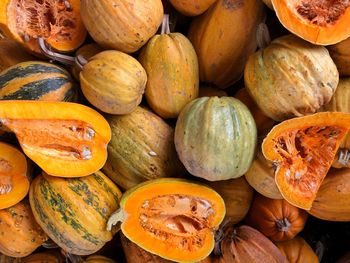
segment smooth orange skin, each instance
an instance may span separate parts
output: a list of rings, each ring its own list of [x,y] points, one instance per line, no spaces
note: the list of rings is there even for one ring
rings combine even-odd
[[[21,62],[35,60],[35,58],[28,53],[26,51],[22,46],[15,41],[14,41],[10,39],[5,38],[0,40],[0,72],[4,70]]]
[[[216,0],[170,0],[170,2],[175,8],[178,11],[184,15],[189,16],[196,16],[201,14],[205,12]]]

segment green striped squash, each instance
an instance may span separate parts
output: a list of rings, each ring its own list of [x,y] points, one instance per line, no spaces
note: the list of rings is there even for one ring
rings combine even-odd
[[[88,255],[94,253],[103,247],[105,243],[111,240],[115,231],[110,232],[106,230],[107,221],[111,214],[119,208],[119,201],[121,197],[121,192],[113,182],[101,172],[97,172],[89,176],[78,178],[66,178],[54,177],[44,174],[37,176],[31,184],[30,193],[30,203],[35,219],[41,227],[53,241],[67,252],[72,254],[81,255]]]
[[[28,62],[21,62],[5,70],[0,73],[0,100],[34,100],[57,101],[72,101],[76,100],[76,91],[74,83],[69,73],[65,70],[52,64],[38,61],[30,61]]]
[[[210,181],[217,181],[237,178],[243,175],[249,168],[253,160],[257,143],[257,134],[256,125],[253,117],[248,108],[242,102],[237,99],[229,97],[203,97],[190,102],[181,112],[177,121],[175,131],[175,147],[180,159],[190,173],[195,176],[203,178]]]

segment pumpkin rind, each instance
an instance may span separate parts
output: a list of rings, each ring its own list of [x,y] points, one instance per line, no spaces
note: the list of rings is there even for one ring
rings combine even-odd
[[[136,51],[145,44],[156,32],[163,18],[163,6],[161,0],[124,0],[123,3],[116,3],[112,0],[81,0],[81,15],[84,23],[89,33],[98,44],[107,49],[114,49],[128,53],[132,53]]]
[[[196,16],[201,14],[205,12],[216,0],[170,0],[170,2],[174,7],[177,11],[184,15],[189,16]]]
[[[89,59],[89,62],[85,65],[80,73],[80,80],[81,88],[83,93],[90,103],[102,111],[111,114],[130,114],[140,103],[146,86],[147,78],[146,71],[138,61],[129,55],[118,51],[111,50],[101,52]]]
[[[316,112],[320,107],[329,102],[335,91],[339,80],[339,73],[326,48],[319,46],[315,46],[307,42],[292,35],[288,35],[273,40],[269,46],[249,57],[245,67],[244,78],[247,90],[264,114],[274,120],[278,121],[297,116],[302,116]]]
[[[187,105],[180,114],[177,121],[175,131],[175,146],[180,159],[187,169],[192,175],[200,177],[210,181],[215,181],[231,179],[240,177],[247,171],[253,160],[257,141],[257,134],[254,120],[248,108],[241,102],[235,98],[225,97],[205,97],[194,100]]]
[[[220,88],[227,88],[241,77],[244,69],[244,65],[249,55],[253,53],[257,49],[256,36],[257,25],[262,21],[263,13],[263,3],[259,0],[248,0],[244,1],[228,0],[218,0],[202,15],[194,19],[190,27],[188,36],[194,47],[198,56],[200,77],[201,81],[213,84]]]
[[[44,232],[36,222],[35,220],[28,201],[24,199],[23,201],[9,208],[0,210],[0,252],[5,255],[13,257],[24,257],[32,253],[36,249],[42,245],[48,238]]]
[[[350,37],[334,45],[328,46],[327,48],[333,60],[336,65],[339,72],[340,76],[350,76]]]
[[[78,178],[61,178],[49,176],[45,174],[37,176],[31,184],[30,195],[30,203],[35,218],[38,223],[51,239],[67,252],[72,254],[83,255],[89,255],[97,251],[104,246],[106,242],[112,239],[113,233],[106,230],[106,225],[109,215],[118,208],[121,192],[114,183],[99,171],[89,176]]]
[[[170,33],[153,36],[141,52],[139,59],[146,71],[148,79],[145,94],[148,103],[155,113],[164,118],[176,118],[185,105],[194,99],[198,97],[199,81],[198,62],[196,53],[190,41],[185,36],[180,33]]]
[[[144,181],[169,176],[178,177],[184,173],[184,168],[177,156],[174,144],[174,129],[159,117],[150,111],[141,107],[137,107],[133,113],[122,116],[110,116],[108,119],[112,132],[112,138],[108,146],[108,160],[103,168],[103,172],[124,189],[128,189]]]
[[[290,204],[284,199],[280,200],[270,199],[261,195],[256,195],[253,202],[250,210],[246,219],[247,224],[258,230],[273,241],[283,241],[293,239],[304,227],[308,216],[307,212],[296,207]]]

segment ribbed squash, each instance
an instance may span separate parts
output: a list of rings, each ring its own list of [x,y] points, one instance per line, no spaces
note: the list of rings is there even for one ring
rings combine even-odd
[[[277,242],[276,244],[279,249],[282,253],[288,260],[291,263],[319,263],[318,257],[312,249],[305,240],[301,237],[298,236],[290,240],[282,242]]]
[[[264,156],[261,151],[261,147],[259,147],[257,155],[255,159],[247,172],[245,173],[245,177],[247,181],[256,191],[262,195],[272,199],[283,199],[283,198],[276,184],[275,179],[275,171],[273,163],[267,160]]]
[[[178,11],[182,14],[188,16],[196,16],[201,14],[205,12],[216,0],[170,0],[170,2],[175,8]]]
[[[66,52],[74,50],[80,46],[84,42],[86,35],[86,30],[82,22],[80,14],[80,0],[67,0],[63,1],[49,0],[35,1],[37,0],[2,0],[0,6],[0,28],[8,37],[13,39],[20,43],[30,50],[40,54],[40,49],[37,42],[37,38],[42,38],[53,48],[59,51]]]
[[[55,65],[48,63],[36,61],[31,61],[27,62],[23,62],[15,65],[5,70],[0,73],[0,100],[32,100],[55,101],[72,101],[76,100],[76,88],[71,77],[67,71]]]
[[[214,189],[223,199],[225,203],[226,211],[226,216],[231,222],[235,224],[239,222],[244,219],[247,214],[253,200],[254,193],[253,189],[247,182],[244,177],[240,177],[240,178],[222,181],[208,182],[208,185]]]
[[[111,132],[108,123],[101,115],[91,108],[76,103],[62,102],[32,101],[22,101],[18,100],[4,101],[0,101],[0,123],[15,133],[18,140],[25,154],[50,175],[68,177],[74,177],[85,176],[97,171],[103,166],[107,158],[107,145],[111,138]]]
[[[335,169],[330,171],[322,183],[315,200],[309,213],[314,216],[323,220],[334,221],[350,221],[350,169],[346,168],[341,169]]]
[[[23,47],[15,41],[12,40],[7,38],[3,38],[5,39],[0,39],[0,72],[18,63],[27,61],[34,60],[33,56],[29,55]]]
[[[185,166],[188,172],[195,176],[203,178],[210,181],[217,181],[237,178],[243,175],[249,168],[253,160],[257,142],[257,134],[254,120],[248,108],[241,102],[235,98],[225,97],[203,97],[188,103],[179,116],[176,124],[175,135],[175,146],[180,159]]]
[[[131,56],[119,51],[112,50],[101,52],[89,59],[89,61],[83,68],[80,74],[80,80],[81,88],[83,93],[90,103],[102,111],[111,114],[129,114],[140,104],[146,85],[147,79],[147,75],[145,70],[139,62]]]
[[[285,27],[294,34],[314,44],[321,45],[328,45],[337,43],[349,37],[350,37],[350,29],[349,25],[350,17],[350,1],[328,0],[303,0],[299,1],[291,0],[271,0],[274,9],[278,18],[284,27]]]
[[[297,116],[302,116],[316,112],[320,107],[329,102],[335,91],[339,80],[339,75],[337,69],[326,48],[313,45],[293,35],[288,35],[273,40],[269,46],[257,52],[249,58],[245,67],[244,79],[247,90],[264,114],[274,120],[278,121]]]
[[[104,246],[106,242],[111,240],[114,233],[106,230],[106,224],[109,217],[119,206],[119,201],[121,193],[117,186],[100,171],[88,176],[79,178],[61,178],[49,176],[45,174],[40,175],[35,178],[31,185],[30,194],[30,203],[35,218],[38,223],[51,239],[67,252],[79,255],[89,255],[97,251]]]
[[[220,97],[224,96],[228,96],[226,92],[224,90],[220,89],[207,85],[201,85],[199,89],[199,93],[198,97],[209,97],[216,96]]]
[[[190,27],[188,36],[192,43],[198,56],[200,77],[201,81],[213,84],[221,88],[227,88],[236,81],[241,78],[247,58],[257,49],[256,32],[258,24],[262,21],[263,13],[263,5],[261,0],[247,0],[243,1],[231,0],[218,0],[201,16],[194,19]]]
[[[108,120],[111,127],[113,136],[108,146],[108,158],[103,170],[111,179],[124,189],[128,189],[144,181],[168,176],[177,177],[184,173],[184,168],[177,156],[174,144],[174,129],[152,112],[144,108],[138,107],[130,114],[122,116],[110,116]]]
[[[27,195],[29,188],[29,179],[27,176],[27,162],[26,158],[23,153],[18,150],[14,147],[6,143],[0,142],[0,209],[4,209],[12,206],[17,204]]]
[[[350,37],[334,45],[329,46],[327,47],[332,58],[338,69],[340,76],[350,76]]]
[[[308,216],[307,212],[290,204],[285,199],[279,200],[271,199],[258,194],[255,197],[246,219],[247,224],[258,230],[273,241],[284,241],[292,239],[303,229],[307,220]]]
[[[109,228],[118,221],[122,221],[121,228],[124,235],[130,240],[142,248],[165,259],[172,260],[178,262],[196,262],[208,256],[214,248],[214,232],[219,226],[225,215],[225,205],[223,200],[220,195],[210,188],[190,181],[170,178],[162,178],[143,183],[129,190],[124,194],[120,203],[121,208],[112,215],[108,223]]]
[[[298,118],[294,118],[283,122],[273,128],[264,140],[262,146],[262,152],[267,159],[275,163],[276,167],[275,178],[276,183],[283,197],[291,204],[306,210],[310,210],[319,188],[331,165],[341,142],[350,128],[350,114],[335,112],[325,112]]]
[[[147,84],[145,94],[148,103],[155,113],[164,118],[177,118],[184,106],[191,101],[198,97],[199,82],[198,61],[196,53],[190,41],[182,33],[171,33],[164,28],[169,28],[169,19],[166,15],[163,23],[162,34],[153,36],[143,49],[139,58],[140,61],[147,73]]]
[[[22,259],[21,258],[21,263],[65,263],[67,262],[58,251],[54,250],[55,251],[49,250],[51,251],[47,251],[33,254],[29,256]]]
[[[98,44],[107,49],[113,49],[129,53],[133,53],[143,46],[156,32],[162,21],[163,15],[163,6],[161,0],[125,0],[122,2],[117,2],[113,0],[81,0],[81,16],[89,33]]]
[[[9,208],[0,210],[0,252],[5,255],[19,258],[27,256],[33,252],[45,242],[48,238],[44,232],[36,222],[35,220],[28,201],[26,199],[21,202]]]

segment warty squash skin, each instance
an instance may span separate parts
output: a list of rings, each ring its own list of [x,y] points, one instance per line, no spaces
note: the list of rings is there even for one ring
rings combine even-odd
[[[176,118],[187,103],[198,97],[199,82],[198,61],[196,53],[190,41],[185,36],[180,33],[169,33],[171,32],[153,36],[143,49],[139,58],[139,60],[147,72],[147,84],[145,94],[148,103],[155,113],[164,118]]]
[[[216,0],[170,0],[170,2],[174,7],[177,11],[186,16],[196,16],[201,14],[205,12]]]
[[[334,45],[328,46],[327,48],[333,60],[336,65],[339,72],[340,76],[350,76],[350,38],[348,38]]]
[[[156,32],[163,19],[163,6],[161,0],[127,0],[115,2],[114,0],[81,0],[81,15],[84,23],[89,33],[95,41],[105,49],[113,49],[129,53],[133,53],[143,46]]]
[[[229,97],[203,97],[195,100],[186,105],[186,106],[180,114],[176,124],[175,133],[175,147],[180,159],[186,168],[192,175],[203,178],[210,181],[217,181],[237,178],[243,175],[249,168],[253,160],[257,143],[257,133],[254,119],[246,106],[237,99]]]
[[[64,178],[54,177],[43,174],[36,177],[32,183],[29,196],[32,209],[35,218],[38,223],[51,239],[68,253],[79,255],[89,255],[97,251],[104,246],[104,244],[112,239],[114,232],[106,230],[106,224],[109,217],[119,206],[121,192],[114,183],[99,171],[89,176],[78,178]]]
[[[213,84],[220,88],[226,88],[238,80],[242,75],[246,61],[249,55],[255,52],[257,47],[256,36],[257,25],[262,21],[263,13],[263,5],[261,0],[246,0],[242,1],[232,0],[218,0],[202,15],[194,19],[190,27],[188,36],[196,51],[199,63],[200,81]]]
[[[269,117],[274,120],[279,121],[297,116],[301,116],[314,113],[322,106],[330,101],[337,87],[339,80],[339,73],[326,48],[313,45],[292,35],[288,35],[273,40],[269,46],[264,49],[257,52],[249,58],[245,67],[244,79],[246,88],[261,110]]]

